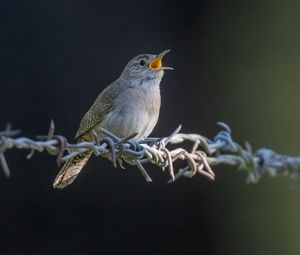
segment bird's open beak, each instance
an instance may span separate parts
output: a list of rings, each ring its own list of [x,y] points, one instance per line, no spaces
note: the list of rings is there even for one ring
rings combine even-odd
[[[169,67],[163,67],[162,65],[162,61],[163,57],[171,50],[166,50],[164,51],[158,55],[157,56],[155,59],[150,62],[149,67],[151,69],[152,69],[156,71],[173,70],[173,68]]]

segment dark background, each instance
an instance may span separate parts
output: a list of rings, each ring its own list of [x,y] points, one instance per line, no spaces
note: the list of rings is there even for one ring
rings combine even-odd
[[[262,0],[258,1],[190,1],[119,1],[73,0],[49,1],[28,0],[24,1],[2,1],[0,7],[0,117],[1,128],[8,122],[23,130],[23,135],[31,137],[47,133],[50,119],[55,119],[57,133],[63,134],[72,139],[82,117],[100,91],[118,76],[125,65],[133,56],[142,53],[156,53],[169,48],[173,50],[165,59],[166,64],[174,67],[176,71],[166,73],[161,85],[163,99],[160,119],[153,136],[167,136],[182,122],[184,132],[197,132],[212,138],[217,131],[216,122],[222,120],[230,125],[237,142],[250,141],[254,148],[269,147],[279,152],[294,155],[299,154],[299,95],[300,37],[299,2]],[[147,184],[137,169],[131,167],[126,170],[114,169],[106,159],[93,157],[84,171],[73,185],[61,191],[53,190],[52,182],[58,170],[54,158],[46,154],[37,154],[29,162],[25,158],[27,152],[14,150],[6,154],[13,175],[8,180],[0,172],[0,254],[212,254],[300,254],[300,214],[299,184],[294,185],[284,177],[266,178],[257,185],[246,185],[246,175],[233,169],[223,167],[216,169],[217,179],[213,183],[200,176],[189,179],[183,179],[172,185],[167,185],[167,174],[154,167],[147,167],[155,182]]]

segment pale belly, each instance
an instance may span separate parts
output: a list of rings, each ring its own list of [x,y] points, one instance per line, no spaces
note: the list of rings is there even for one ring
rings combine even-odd
[[[129,88],[119,95],[113,108],[95,128],[94,130],[99,137],[104,137],[100,129],[102,127],[110,131],[121,138],[137,133],[134,139],[142,139],[148,136],[152,131],[157,123],[160,109],[160,96],[159,85],[160,79],[158,80],[150,80],[144,83],[143,86],[139,85]]]
[[[159,111],[157,114],[152,114],[152,116],[147,112],[139,109],[127,107],[126,109],[120,107],[119,109],[115,109],[111,112],[107,114],[106,118],[93,129],[99,137],[103,137],[103,134],[100,130],[100,128],[104,128],[108,130],[121,138],[131,135],[135,133],[139,133],[134,138],[139,140],[145,138],[152,132],[158,120]]]

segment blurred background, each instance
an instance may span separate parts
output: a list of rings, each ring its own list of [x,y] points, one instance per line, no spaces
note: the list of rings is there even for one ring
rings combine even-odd
[[[300,124],[299,113],[300,87],[300,34],[299,1],[244,0],[219,1],[215,0],[151,1],[43,0],[23,1],[2,1],[0,11],[0,94],[0,128],[9,122],[23,131],[22,135],[32,137],[47,133],[50,119],[54,118],[58,134],[64,134],[71,141],[83,116],[101,90],[116,78],[130,59],[139,53],[158,53],[166,49],[173,49],[164,60],[166,64],[174,67],[175,71],[166,73],[161,85],[162,103],[160,119],[153,136],[167,136],[182,122],[184,132],[197,132],[212,138],[218,130],[215,122],[223,121],[231,126],[235,140],[242,143],[247,139],[255,148],[267,147],[284,154],[299,155],[300,141],[298,137]],[[216,168],[217,180],[211,182],[200,176],[189,179],[181,179],[173,185],[166,185],[168,176],[155,167],[146,166],[155,183],[147,184],[136,168],[130,167],[126,170],[116,169],[105,159],[93,157],[73,185],[61,191],[53,190],[52,182],[58,170],[54,158],[46,154],[37,154],[29,162],[25,158],[28,152],[15,150],[6,153],[13,176],[7,180],[0,171],[0,254],[187,254],[290,254],[300,254],[300,186],[283,177],[265,178],[258,185],[246,185],[246,174],[227,167]]]

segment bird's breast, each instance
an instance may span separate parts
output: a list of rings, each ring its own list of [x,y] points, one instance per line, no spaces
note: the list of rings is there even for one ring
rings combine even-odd
[[[95,131],[98,133],[101,126],[107,129],[120,137],[128,136],[134,133],[138,133],[135,139],[141,139],[146,137],[150,134],[157,123],[160,109],[161,100],[159,86],[152,86],[148,87],[137,87],[129,88],[123,93],[119,95],[113,108],[105,117],[103,121],[97,126]]]

